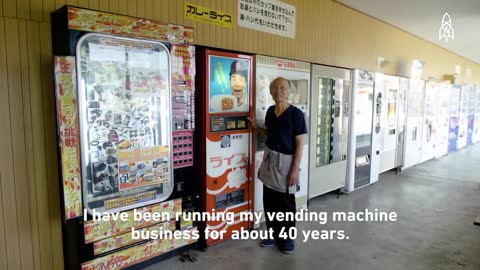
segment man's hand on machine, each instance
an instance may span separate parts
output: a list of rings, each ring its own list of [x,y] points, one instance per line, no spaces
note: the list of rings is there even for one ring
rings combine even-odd
[[[250,123],[252,125],[253,129],[257,129],[258,125],[255,119],[255,117],[252,118],[248,117],[247,118],[247,119]]]

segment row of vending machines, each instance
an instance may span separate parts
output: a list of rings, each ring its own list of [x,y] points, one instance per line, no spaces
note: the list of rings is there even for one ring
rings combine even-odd
[[[365,71],[338,68],[273,57],[230,52],[194,45],[192,28],[74,7],[65,6],[52,14],[52,25],[60,176],[63,217],[63,238],[66,269],[121,269],[151,262],[198,247],[204,248],[228,239],[234,230],[254,228],[253,222],[241,219],[243,213],[263,211],[262,185],[257,176],[265,147],[266,138],[254,132],[247,118],[253,118],[263,124],[268,107],[274,105],[269,88],[270,82],[279,75],[290,81],[289,102],[303,111],[309,131],[304,147],[300,169],[300,190],[296,193],[297,207],[306,208],[310,199],[332,191],[352,191],[376,182],[380,173],[397,168],[406,168],[480,140],[480,96],[473,85],[460,86],[409,79]],[[132,228],[145,234],[157,230],[183,233],[191,236],[198,233],[200,237],[140,239],[132,237]],[[197,221],[175,215],[194,212],[231,214],[233,220],[215,219]],[[138,218],[138,214],[168,213],[163,219],[157,220]],[[128,212],[128,220],[110,220],[98,217]],[[224,231],[222,238],[207,237],[206,231]]]
[[[465,147],[479,141],[479,133],[480,97],[476,85],[453,85],[446,83],[441,83],[419,80],[410,80],[408,95],[407,126],[407,132],[405,138],[405,156],[402,168],[407,168],[431,159],[440,157],[448,153]]]

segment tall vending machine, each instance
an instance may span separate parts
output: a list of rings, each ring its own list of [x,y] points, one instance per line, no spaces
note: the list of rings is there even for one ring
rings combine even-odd
[[[468,110],[468,114],[467,135],[467,145],[470,145],[474,143],[473,137],[475,126],[476,103],[477,103],[477,89],[474,85],[470,85],[469,90]]]
[[[462,84],[461,89],[460,111],[459,118],[458,137],[457,144],[457,149],[464,148],[467,144],[468,121],[469,110],[470,92],[470,86],[468,85],[463,85]]]
[[[346,191],[350,192],[378,181],[379,169],[379,159],[380,151],[379,147],[381,126],[382,94],[378,89],[375,91],[374,86],[375,78],[374,73],[366,71],[353,70],[353,86],[351,94],[351,108],[349,134],[348,153],[349,158],[347,164],[347,174]]]
[[[306,123],[308,125],[310,117],[309,105],[310,93],[310,63],[258,55],[255,58],[256,69],[255,110],[255,116],[257,123],[263,125],[268,108],[275,104],[270,94],[269,85],[275,78],[280,76],[286,78],[290,83],[290,91],[288,99],[289,103],[298,108],[304,113]],[[307,208],[309,181],[309,172],[308,168],[309,156],[309,137],[305,134],[303,152],[300,167],[300,190],[295,193],[297,208]],[[263,185],[257,176],[263,157],[266,139],[263,134],[256,132],[255,159],[255,212],[263,211]]]
[[[437,116],[438,118],[438,84],[434,82],[427,81],[425,85],[423,108],[424,108],[423,113],[422,143],[421,150],[420,163],[434,158],[436,153],[437,142],[436,142],[438,127]]]
[[[476,143],[480,141],[480,90],[477,86],[476,88],[477,88],[476,107],[475,119],[473,131],[473,142]]]
[[[437,124],[435,158],[440,157],[448,153],[449,131],[449,125],[450,119],[449,115],[450,111],[450,84],[444,83],[440,83],[438,86],[438,105]]]
[[[66,269],[120,269],[153,261],[191,247],[198,241],[193,238],[132,238],[132,229],[145,232],[181,230],[192,235],[196,229],[192,223],[180,223],[175,220],[175,213],[195,209],[194,175],[191,166],[192,158],[180,166],[174,157],[176,141],[173,137],[172,108],[176,103],[172,101],[172,89],[193,92],[194,67],[184,62],[193,60],[194,47],[185,44],[192,43],[193,29],[180,26],[73,7],[65,6],[52,14],[52,25],[59,152],[59,162],[62,191],[64,257]],[[136,218],[134,213],[159,213],[164,218],[157,220]],[[98,214],[103,215],[128,213],[127,220],[93,218]],[[193,108],[186,106],[183,129],[193,129],[190,124]],[[170,49],[187,51],[181,58],[171,56]],[[184,63],[181,68],[175,65],[175,61]],[[175,67],[176,77],[172,78],[172,67]]]
[[[396,164],[397,149],[399,132],[398,128],[399,113],[400,93],[400,77],[386,75],[379,73],[375,73],[375,87],[382,94],[381,121],[382,123],[380,133],[381,138],[379,143],[380,155],[380,167],[379,172],[381,173],[397,167]]]
[[[422,130],[423,96],[425,84],[425,81],[416,79],[410,79],[409,82],[408,98],[407,121],[406,125],[404,160],[403,169],[413,166],[420,163],[422,140]]]
[[[448,151],[451,152],[458,150],[459,130],[460,111],[461,97],[461,87],[458,85],[453,85],[450,90],[450,99],[449,122],[449,136],[448,134],[449,142]]]
[[[203,236],[202,245],[211,246],[229,238],[233,230],[248,229],[252,228],[252,222],[240,220],[240,212],[253,212],[254,198],[254,159],[252,149],[254,141],[252,134],[252,129],[247,117],[253,117],[254,102],[252,98],[254,94],[253,81],[253,56],[219,51],[204,48],[197,50],[198,98],[198,107],[197,127],[200,132],[198,139],[199,150],[198,169],[197,173],[201,183],[201,192],[202,210],[211,214],[222,212],[226,214],[234,215],[234,220],[229,221],[216,219],[208,221],[202,225],[201,231],[207,228],[211,231],[225,231],[223,239],[214,239]]]
[[[345,187],[346,183],[348,134],[349,124],[351,81],[351,70],[316,65],[312,65],[312,86],[311,111],[312,115],[310,123],[310,163],[309,199],[334,190],[338,190]]]
[[[399,80],[398,103],[397,110],[398,108],[397,119],[397,128],[398,134],[397,138],[396,155],[395,167],[399,172],[403,166],[404,158],[405,145],[406,127],[406,120],[408,104],[407,105],[408,89],[408,79],[406,78],[400,77]]]

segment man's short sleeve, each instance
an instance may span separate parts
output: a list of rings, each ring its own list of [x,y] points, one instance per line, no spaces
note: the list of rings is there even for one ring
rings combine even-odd
[[[266,117],[265,115],[265,120],[264,124],[267,129],[268,129],[268,127],[271,123],[272,112],[273,110],[273,106],[270,106],[267,110]]]
[[[302,111],[299,109],[297,109],[295,115],[295,129],[294,134],[295,136],[299,135],[306,134],[308,133],[304,115]]]

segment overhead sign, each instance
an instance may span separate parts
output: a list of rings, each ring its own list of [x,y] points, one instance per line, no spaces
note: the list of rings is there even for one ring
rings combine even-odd
[[[210,23],[220,26],[228,28],[233,28],[233,22],[232,17],[230,14],[220,11],[218,11],[205,7],[189,3],[185,3],[184,10],[186,18],[194,20],[199,21]]]
[[[238,22],[239,26],[265,32],[295,39],[296,7],[279,1],[271,0],[238,0]]]

